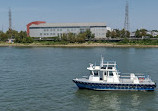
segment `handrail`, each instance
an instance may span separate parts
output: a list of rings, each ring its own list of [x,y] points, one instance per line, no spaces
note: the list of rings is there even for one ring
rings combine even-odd
[[[119,75],[128,75],[132,74],[139,75],[146,75],[142,73],[122,73]]]
[[[116,65],[116,61],[103,61],[103,64],[109,64],[107,65],[112,64]]]

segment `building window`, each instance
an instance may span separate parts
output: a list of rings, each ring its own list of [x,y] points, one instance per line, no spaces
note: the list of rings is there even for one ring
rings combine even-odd
[[[46,31],[46,29],[43,30]]]
[[[62,31],[62,29],[59,30]]]
[[[39,34],[42,35],[42,33]]]

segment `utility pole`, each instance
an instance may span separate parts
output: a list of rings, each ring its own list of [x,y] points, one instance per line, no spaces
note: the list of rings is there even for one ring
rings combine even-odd
[[[125,18],[124,27],[125,31],[129,31],[129,9],[128,0],[126,1],[125,12]]]

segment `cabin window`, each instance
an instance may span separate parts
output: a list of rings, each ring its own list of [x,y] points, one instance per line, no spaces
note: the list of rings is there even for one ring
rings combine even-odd
[[[98,76],[98,71],[94,71],[94,75],[97,76]]]
[[[109,76],[113,76],[113,72],[111,71],[109,71]]]
[[[97,76],[98,76],[98,72],[94,72],[94,75]]]
[[[108,67],[108,69],[112,69],[112,67]]]

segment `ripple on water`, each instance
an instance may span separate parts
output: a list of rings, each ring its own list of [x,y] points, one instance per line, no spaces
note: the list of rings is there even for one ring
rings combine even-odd
[[[149,110],[158,111],[158,97],[157,88],[155,92],[117,91],[99,91],[83,90],[79,90],[76,86],[72,81],[73,78],[80,77],[89,73],[86,68],[90,62],[94,63],[100,60],[100,55],[104,56],[108,60],[116,60],[118,63],[120,71],[127,72],[138,72],[149,73],[156,80],[158,80],[157,70],[158,58],[157,59],[158,52],[158,48],[50,48],[46,47],[44,48],[40,47],[36,48],[4,47],[0,47],[0,107],[0,111],[50,111],[54,110],[59,111],[106,111],[142,111]]]

